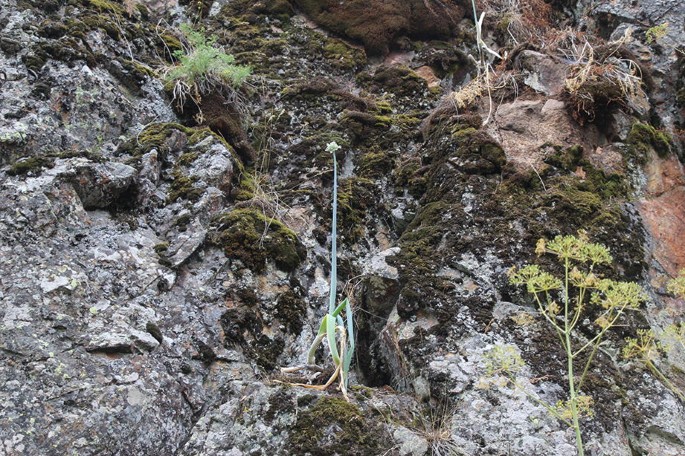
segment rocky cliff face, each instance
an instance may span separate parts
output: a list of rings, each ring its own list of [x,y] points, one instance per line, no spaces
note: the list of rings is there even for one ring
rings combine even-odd
[[[665,281],[685,265],[685,183],[683,151],[685,5],[677,0],[622,1],[476,2],[486,14],[480,29],[487,49],[480,59],[470,3],[453,0],[365,1],[125,0],[0,0],[0,401],[0,454],[297,455],[574,455],[574,433],[541,405],[567,399],[564,358],[555,335],[524,291],[507,283],[507,269],[533,260],[536,240],[585,229],[592,240],[610,246],[615,261],[603,274],[643,284],[651,299],[609,332],[588,373],[583,392],[594,399],[593,415],[581,422],[587,453],[595,455],[676,455],[685,453],[685,404],[644,366],[620,356],[625,338],[683,321],[683,302],[666,292]],[[332,157],[324,150],[331,140],[340,144],[339,287],[353,300],[358,334],[350,404],[331,387],[326,393],[287,385],[278,368],[302,363],[327,305]],[[254,72],[237,94],[214,90],[180,105],[162,75],[184,43],[179,24],[195,24]],[[496,347],[509,347],[523,362],[515,383],[487,376],[488,355]],[[685,351],[677,347],[653,360],[676,387],[685,390]],[[584,337],[592,333],[591,316],[581,324]]]

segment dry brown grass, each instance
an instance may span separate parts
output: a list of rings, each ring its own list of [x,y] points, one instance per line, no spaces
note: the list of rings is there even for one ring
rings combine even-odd
[[[509,35],[515,44],[526,42],[532,43],[539,42],[552,25],[552,7],[542,0],[477,0],[476,4],[479,10],[485,13],[488,19],[488,25],[493,28]]]
[[[581,123],[588,121],[593,121],[600,111],[608,108],[613,104],[617,104],[643,115],[647,98],[642,86],[642,76],[639,66],[632,60],[620,57],[620,50],[631,38],[629,29],[621,39],[604,46],[604,51],[599,56],[594,46],[585,38],[578,39],[577,35],[569,34],[565,36],[565,40],[555,44],[559,51],[571,64],[569,72],[565,81],[565,88],[572,106],[575,118]]]
[[[512,89],[515,93],[518,89],[518,84],[512,72],[505,72],[497,73],[491,70],[488,75],[482,74],[451,94],[451,97],[459,110],[464,110],[474,106],[480,98],[488,94],[489,90],[492,96],[496,92],[503,89]]]

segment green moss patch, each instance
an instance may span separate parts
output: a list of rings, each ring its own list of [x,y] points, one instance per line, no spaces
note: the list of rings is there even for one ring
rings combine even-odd
[[[392,123],[391,117],[364,112],[351,110],[345,110],[342,115],[341,124],[347,128],[358,140],[364,140],[381,131],[389,129]]]
[[[363,414],[359,407],[340,398],[322,396],[311,407],[305,410],[300,410],[297,420],[290,433],[289,447],[291,454],[318,456],[327,456],[335,454],[343,454],[351,456],[383,455],[390,447],[390,439],[377,419],[371,419]]]
[[[54,165],[54,159],[49,157],[29,157],[18,160],[10,166],[8,174],[13,176],[31,174],[40,174],[43,168],[52,168]]]
[[[409,265],[408,268],[413,274],[434,272],[436,268],[434,261],[436,249],[449,229],[446,218],[462,212],[460,205],[451,204],[443,200],[429,203],[422,207],[401,236],[399,241],[401,246],[400,261]]]
[[[257,209],[238,209],[216,217],[213,222],[214,229],[209,238],[211,243],[222,248],[227,257],[240,260],[250,269],[259,273],[265,269],[267,260],[272,260],[279,269],[288,272],[293,271],[306,256],[306,251],[294,232],[285,226],[282,222],[266,216]]]
[[[87,0],[87,3],[94,7],[104,11],[118,15],[121,15],[125,13],[125,9],[119,4],[112,2],[108,0]]]
[[[396,65],[391,66],[382,66],[377,69],[373,73],[365,72],[360,73],[357,77],[358,83],[367,86],[371,90],[375,92],[387,91],[400,96],[408,96],[423,93],[427,90],[427,82],[406,66]]]
[[[426,185],[428,180],[426,175],[429,167],[422,166],[420,158],[414,157],[403,162],[394,169],[392,176],[394,185],[398,188],[398,192],[400,195],[404,188],[408,189],[409,194],[418,199],[426,190]]]
[[[172,177],[171,188],[167,200],[168,203],[172,203],[180,199],[184,199],[190,201],[197,201],[204,192],[204,189],[194,186],[198,179],[196,177],[184,175],[182,171],[178,168],[177,168],[172,171]]]
[[[119,146],[117,152],[123,154],[128,154],[137,157],[144,155],[153,149],[155,149],[163,156],[167,154],[170,148],[167,141],[174,130],[179,131],[187,135],[191,135],[192,129],[177,123],[159,123],[149,125],[142,130],[138,135],[131,138]]]
[[[366,210],[374,206],[376,199],[376,186],[374,182],[366,178],[354,177],[339,180],[338,202],[339,214],[338,218],[340,231],[346,242],[354,242],[364,235],[365,225]]]
[[[653,149],[660,157],[664,158],[670,153],[671,149],[672,140],[669,135],[662,131],[656,129],[652,126],[644,123],[636,122],[632,126],[627,139],[629,146],[629,151],[631,155],[638,163],[642,164],[646,163],[649,150]]]
[[[379,178],[388,174],[388,170],[392,169],[394,165],[394,161],[390,155],[386,152],[380,151],[370,151],[363,154],[359,159],[357,174],[362,177],[369,178]]]
[[[345,70],[352,70],[363,67],[366,63],[366,55],[364,51],[353,47],[341,40],[332,38],[325,43],[323,50],[324,57],[331,62],[331,65],[337,68]]]
[[[277,298],[276,312],[276,316],[289,333],[297,335],[302,331],[303,325],[303,320],[306,315],[306,303],[302,298],[292,291],[286,291]]]
[[[468,174],[489,174],[500,173],[506,162],[506,156],[501,146],[485,132],[471,127],[453,131],[450,136],[444,136],[437,142],[433,152],[435,161],[447,159],[451,165]]]
[[[233,148],[220,136],[215,133],[207,127],[187,127],[181,124],[175,123],[158,123],[147,125],[140,133],[121,144],[117,150],[117,153],[130,155],[136,159],[155,148],[163,158],[167,155],[171,148],[170,140],[172,139],[174,131],[184,134],[187,138],[187,143],[192,146],[197,144],[211,136],[217,141],[222,143],[227,149],[233,153]],[[179,165],[187,165],[193,162],[199,155],[199,151],[185,152],[180,158]],[[242,171],[242,167],[239,166],[239,170]]]
[[[580,191],[592,193],[603,199],[616,198],[628,198],[630,193],[630,187],[625,175],[618,173],[608,174],[597,168],[589,161],[583,157],[583,148],[579,145],[564,148],[560,146],[550,145],[544,145],[554,151],[545,158],[545,163],[555,168],[537,169],[541,176],[546,179],[551,178],[549,182],[553,185],[566,187],[570,186]],[[583,177],[576,176],[575,173],[580,173]]]

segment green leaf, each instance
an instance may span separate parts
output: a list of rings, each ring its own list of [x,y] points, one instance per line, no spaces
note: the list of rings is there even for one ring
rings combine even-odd
[[[326,324],[326,329],[330,352],[335,365],[338,366],[340,363],[340,358],[337,346],[336,335],[336,328],[335,319],[329,316],[328,314],[325,318]]]
[[[335,316],[336,318],[341,312],[341,311],[347,307],[349,303],[348,298],[345,298],[336,308],[331,315]]]

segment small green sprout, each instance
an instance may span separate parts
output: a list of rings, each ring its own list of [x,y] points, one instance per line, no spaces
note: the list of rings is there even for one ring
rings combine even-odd
[[[550,241],[539,239],[535,251],[538,255],[552,254],[563,267],[563,277],[558,278],[536,265],[528,265],[521,268],[511,268],[508,272],[510,282],[515,285],[525,285],[527,290],[533,297],[540,313],[557,334],[566,355],[566,377],[569,387],[569,400],[561,402],[555,407],[548,408],[554,416],[571,425],[575,431],[578,454],[584,456],[579,419],[588,415],[593,399],[580,393],[583,382],[604,336],[609,329],[616,325],[625,311],[636,308],[647,299],[639,284],[628,282],[620,282],[602,278],[595,270],[595,266],[611,264],[613,260],[608,249],[603,245],[589,242],[587,235],[582,231],[576,236],[558,236]],[[577,330],[583,314],[591,306],[598,310],[594,321],[595,335],[585,336]],[[575,379],[575,361],[587,350],[590,351],[579,380]]]
[[[516,348],[510,345],[495,345],[485,356],[485,367],[487,376],[493,376],[502,374],[509,375],[514,375],[521,371],[526,366]]]
[[[669,23],[665,22],[664,23],[652,27],[648,29],[645,33],[646,40],[648,44],[656,43],[657,42],[664,37],[665,37],[668,31]]]

